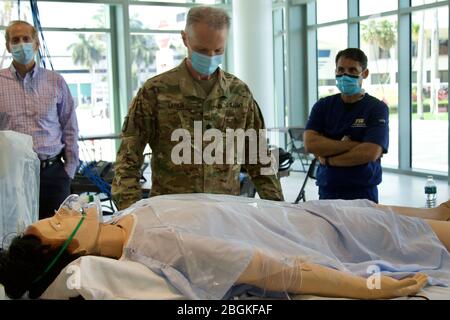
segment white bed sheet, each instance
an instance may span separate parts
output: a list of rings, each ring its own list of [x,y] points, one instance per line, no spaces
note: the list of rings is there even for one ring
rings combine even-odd
[[[67,299],[81,295],[85,299],[113,299],[176,300],[185,298],[163,278],[159,276],[140,263],[129,261],[119,261],[102,257],[86,256],[76,260],[63,270],[57,278],[41,297],[43,299]],[[450,300],[450,287],[440,287],[434,286],[423,289],[419,294],[426,297],[431,300]],[[305,300],[328,300],[332,298],[314,296],[310,295],[297,295],[291,297],[292,299]],[[405,297],[396,299],[424,299],[419,297],[410,298]],[[241,299],[255,298],[254,297],[242,296]]]

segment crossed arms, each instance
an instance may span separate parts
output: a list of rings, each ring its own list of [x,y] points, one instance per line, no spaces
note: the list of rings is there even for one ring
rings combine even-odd
[[[350,167],[365,164],[376,160],[381,157],[383,150],[381,146],[377,144],[368,142],[359,142],[353,141],[346,136],[341,140],[334,140],[323,136],[316,131],[312,130],[306,130],[304,134],[304,139],[306,151],[315,155],[323,165],[327,164],[332,166],[341,167]]]

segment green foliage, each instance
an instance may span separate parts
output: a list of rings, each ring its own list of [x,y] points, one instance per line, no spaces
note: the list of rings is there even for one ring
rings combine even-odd
[[[446,112],[440,112],[438,115],[437,119],[435,115],[429,112],[425,113],[424,112],[424,117],[425,118],[421,119],[420,118],[417,113],[413,113],[412,118],[413,120],[441,120],[447,120],[448,122],[448,113]]]
[[[139,84],[138,74],[140,73],[142,69],[146,69],[155,62],[156,57],[154,53],[158,50],[158,46],[155,39],[154,35],[142,34],[133,34],[130,39],[131,55],[132,66],[131,70],[132,78],[132,88],[137,88]],[[131,30],[141,30],[145,29],[144,23],[135,17],[131,17],[130,20],[130,26]]]
[[[99,62],[104,56],[105,52],[104,44],[100,40],[100,35],[95,34],[89,35],[87,38],[86,34],[80,34],[78,35],[80,42],[70,44],[67,49],[72,51],[72,58],[73,62],[77,65],[82,65],[88,67],[91,71],[95,64]]]
[[[99,34],[92,34],[88,36],[88,38],[86,34],[78,34],[79,42],[70,44],[67,49],[72,51],[72,59],[75,65],[80,65],[85,66],[92,71],[95,65],[99,62],[105,57],[105,53],[106,49],[102,40],[102,36]],[[99,28],[106,26],[105,19],[105,15],[104,6],[96,12],[97,13],[91,17],[96,23]]]
[[[377,45],[383,49],[388,50],[393,47],[396,43],[396,28],[395,24],[385,19],[381,20],[372,20],[367,23],[369,24],[362,24],[361,27],[363,32],[362,34],[362,38],[366,43],[373,44]]]
[[[441,110],[440,114],[446,114],[448,109],[448,100],[443,100],[439,101],[439,110]],[[429,99],[425,101],[423,105],[423,110],[424,114],[429,113],[430,113],[430,106]],[[398,106],[396,105],[390,105],[389,107],[389,111],[390,115],[399,113],[398,112]],[[412,105],[412,110],[413,114],[417,114],[417,102],[413,102]]]
[[[418,42],[420,28],[421,28],[420,24],[416,23],[412,23],[412,39],[416,42]]]

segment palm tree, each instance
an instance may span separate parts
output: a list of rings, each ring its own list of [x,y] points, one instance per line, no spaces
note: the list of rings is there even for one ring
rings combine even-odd
[[[373,20],[369,21],[367,25],[363,24],[361,26],[363,31],[362,38],[365,42],[369,44],[374,45],[385,50],[390,50],[396,43],[395,25],[389,21],[385,19],[377,21]]]
[[[395,32],[396,28],[395,24],[385,19],[381,20],[370,20],[367,25],[363,24],[361,25],[362,33],[362,38],[364,42],[371,45],[374,51],[375,62],[380,58],[378,52],[380,48],[389,53],[391,49],[396,43],[396,34]],[[384,93],[384,85],[390,81],[390,75],[380,78],[380,83],[381,89]]]
[[[155,59],[155,52],[159,50],[153,35],[132,34],[130,40],[131,53],[132,69],[132,87],[137,88],[139,84],[138,76],[141,71],[147,69],[150,65],[154,63]],[[130,18],[130,29],[135,30],[144,29],[144,26],[142,22],[136,18]]]
[[[374,50],[378,50],[380,48],[388,52],[396,43],[396,35],[395,31],[396,27],[393,23],[385,19],[382,20],[373,20],[369,21],[367,25],[363,24],[361,26],[363,32],[362,37],[363,41],[371,45]],[[373,56],[378,57],[377,51]]]
[[[74,63],[78,65],[82,65],[87,67],[91,70],[95,68],[95,64],[96,64],[103,58],[104,54],[104,49],[103,45],[99,41],[99,37],[96,35],[90,35],[87,39],[85,34],[79,34],[78,36],[81,42],[73,43],[67,47],[68,50],[72,50],[72,58]]]
[[[131,51],[132,71],[132,82],[133,88],[137,87],[139,82],[138,78],[138,74],[149,67],[155,60],[155,53],[158,48],[154,40],[153,36],[143,35],[138,34],[136,35],[131,35],[130,42]]]
[[[78,35],[80,42],[70,44],[67,49],[72,51],[72,59],[75,65],[81,65],[86,67],[90,70],[92,77],[92,100],[94,106],[95,104],[95,89],[93,89],[95,85],[95,67],[104,57],[105,49],[99,35],[91,35],[87,38],[85,34],[80,34]]]

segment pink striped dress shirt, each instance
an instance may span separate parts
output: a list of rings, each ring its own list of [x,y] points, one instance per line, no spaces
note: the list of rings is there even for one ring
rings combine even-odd
[[[68,175],[73,178],[79,161],[78,146],[78,126],[74,102],[64,78],[56,72],[41,68],[36,64],[33,70],[26,74],[25,78],[21,77],[12,64],[9,68],[0,70],[0,117],[9,118],[9,125],[8,129],[30,135],[33,139],[34,149],[41,160],[56,157],[64,148],[65,169]]]

